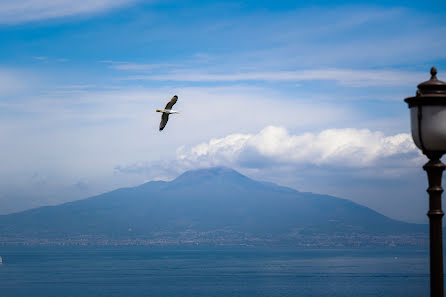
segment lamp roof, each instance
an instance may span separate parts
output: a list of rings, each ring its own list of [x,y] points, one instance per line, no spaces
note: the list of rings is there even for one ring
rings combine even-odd
[[[414,106],[423,105],[446,105],[446,82],[436,79],[437,71],[436,67],[432,67],[430,71],[431,77],[429,80],[419,84],[416,96],[407,98],[406,97],[405,102],[409,104],[409,108]]]

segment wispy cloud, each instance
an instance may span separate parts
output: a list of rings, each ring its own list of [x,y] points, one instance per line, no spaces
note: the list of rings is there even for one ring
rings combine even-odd
[[[0,24],[14,24],[40,20],[50,19],[89,13],[96,13],[129,4],[138,0],[93,0],[87,1],[65,0],[55,0],[51,1],[45,0],[25,0],[21,1],[9,0],[2,0],[0,3]]]
[[[33,58],[33,59],[43,61],[47,60],[47,57],[43,56],[36,56],[34,57]]]
[[[79,90],[92,89],[97,87],[96,85],[90,84],[82,84],[78,85],[68,85],[58,86],[57,89],[68,90]]]
[[[10,94],[23,91],[36,81],[36,77],[25,72],[16,69],[4,68],[0,68],[0,104],[2,103],[1,99],[3,98],[2,96],[10,95]]]
[[[164,63],[165,64],[156,64],[138,63],[134,63],[118,61],[106,60],[104,60],[99,62],[109,64],[109,68],[116,69],[116,70],[137,71],[145,71],[169,67],[169,68],[174,66],[176,65]]]
[[[314,70],[283,71],[267,72],[255,72],[225,73],[221,74],[189,71],[177,71],[166,74],[150,75],[136,75],[123,78],[126,80],[142,80],[165,81],[200,82],[225,82],[248,81],[286,81],[290,82],[315,81],[335,81],[343,85],[354,87],[377,86],[411,86],[415,85],[427,77],[425,73],[393,70],[365,70],[343,69],[318,69]]]

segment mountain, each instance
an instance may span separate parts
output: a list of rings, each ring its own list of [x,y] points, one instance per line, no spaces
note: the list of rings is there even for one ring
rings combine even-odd
[[[133,188],[124,188],[86,199],[55,206],[47,206],[18,213],[0,216],[0,243],[23,242],[78,242],[89,243],[126,242],[146,244],[177,244],[181,243],[234,244],[266,244],[270,243],[293,244],[312,244],[317,243],[336,244],[344,242],[377,240],[381,238],[396,240],[401,237],[410,238],[411,234],[425,233],[428,226],[405,223],[393,220],[370,209],[347,200],[325,195],[305,193],[270,183],[255,181],[231,169],[219,167],[186,172],[170,182],[152,181]]]

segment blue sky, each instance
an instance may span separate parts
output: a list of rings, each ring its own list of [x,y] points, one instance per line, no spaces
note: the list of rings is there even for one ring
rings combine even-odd
[[[1,213],[83,198],[119,187],[136,185],[154,179],[171,179],[185,170],[209,166],[230,166],[254,178],[271,181],[301,190],[336,195],[368,206],[394,218],[424,223],[427,206],[425,190],[427,182],[421,167],[425,160],[413,146],[409,133],[408,109],[403,99],[414,94],[418,83],[428,79],[430,66],[437,66],[440,79],[446,79],[446,3],[442,1],[304,1],[187,1],[90,0],[86,3],[70,0],[51,1],[45,0],[10,1],[0,0],[0,132],[1,144],[0,193]],[[182,114],[172,116],[165,131],[158,133],[159,115],[153,111],[162,107],[175,93],[180,97],[176,107]]]

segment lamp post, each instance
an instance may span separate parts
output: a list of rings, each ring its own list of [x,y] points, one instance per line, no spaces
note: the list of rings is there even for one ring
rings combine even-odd
[[[440,160],[442,156],[446,153],[446,83],[441,81],[436,78],[437,71],[435,67],[431,68],[431,79],[418,85],[416,96],[407,98],[404,101],[409,104],[411,123],[411,129],[412,137],[416,145],[430,159],[422,168],[427,172],[429,185],[427,191],[429,194],[429,210],[427,214],[429,218],[430,242],[430,273],[431,297],[444,297],[442,232],[442,218],[444,214],[441,207],[441,196],[443,189],[441,186],[442,174],[446,167]]]

